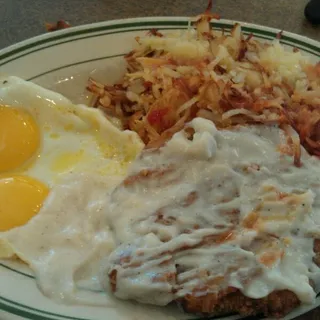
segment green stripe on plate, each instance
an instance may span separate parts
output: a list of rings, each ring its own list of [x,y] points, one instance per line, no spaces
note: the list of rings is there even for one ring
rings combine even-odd
[[[33,53],[37,52],[59,45],[80,40],[85,39],[107,35],[122,33],[125,33],[135,31],[147,31],[150,29],[146,28],[141,28],[143,29],[131,29],[119,31],[103,33],[98,35],[91,35],[83,37],[68,40],[52,44],[48,46],[39,48],[20,55],[13,58],[2,63],[0,63],[0,67],[1,66]],[[316,53],[307,49],[296,44],[295,47],[318,57],[320,57],[320,47],[319,50],[319,54]],[[275,39],[275,36],[267,36],[269,37],[254,34],[255,37],[260,39],[269,40]],[[159,30],[185,30],[185,28],[159,28]],[[280,40],[280,42],[287,45],[292,46],[291,42],[286,42],[282,40]],[[244,31],[243,33],[246,35],[253,33],[253,32]],[[29,80],[37,78],[39,76],[35,76],[29,79]],[[215,28],[218,31],[223,29],[221,29]],[[51,71],[46,72],[50,74]],[[81,62],[77,63],[81,65]],[[62,69],[63,67],[59,68]]]
[[[148,31],[151,29],[149,28],[138,28],[140,29],[134,28],[136,29],[130,29],[118,31],[110,32],[103,33],[85,36],[84,37],[74,38],[65,41],[57,42],[53,43],[53,44],[30,51],[27,52],[18,56],[13,57],[13,58],[2,63],[0,63],[0,67],[4,65],[20,58],[36,52],[40,51],[59,45],[76,41],[86,39],[108,35],[123,33],[126,33],[134,31]],[[165,30],[179,30],[179,28],[174,27],[176,28],[166,28],[162,29],[160,28],[158,29]],[[39,45],[36,42],[35,46]],[[0,60],[1,62],[1,57]]]
[[[117,33],[121,33],[135,31],[145,31],[149,29],[131,29],[129,30],[121,31],[96,35],[93,35],[85,37],[75,39],[71,39],[67,41],[64,41],[60,43],[56,43],[46,47],[39,48],[30,52],[24,54],[7,61],[1,64],[0,65],[1,66],[8,63],[27,55],[36,52],[49,48],[56,45],[70,42],[77,41],[83,39],[105,35]],[[108,57],[107,55],[106,57],[102,57],[90,60],[83,61],[59,67],[60,68],[53,69],[32,77],[27,80],[33,80],[39,77],[50,73],[56,71],[69,67],[82,64],[84,63],[96,61],[109,58]],[[320,57],[320,54],[315,54],[315,53],[297,45],[295,47],[316,56]],[[256,38],[267,40],[271,40],[275,38],[266,37],[259,35],[255,35]],[[126,54],[117,54],[119,55],[114,55],[109,57],[112,58],[117,57],[125,55]],[[290,46],[291,44],[287,42],[281,41],[282,43]],[[166,28],[164,29],[160,29],[163,30],[173,30],[170,28]],[[245,35],[251,34],[248,32],[244,32]],[[180,30],[182,29],[173,28],[176,30]],[[222,29],[217,29],[220,30]]]
[[[69,64],[62,66],[58,68],[52,69],[43,73],[37,75],[31,78],[27,79],[27,81],[31,81],[42,76],[61,70],[66,68],[91,62],[93,62],[101,60],[110,59],[114,58],[121,57],[125,56],[126,53],[122,54],[120,54],[108,56],[105,56],[93,59],[86,60],[71,64]]]
[[[68,316],[56,313],[49,312],[44,310],[37,309],[5,298],[1,296],[0,297],[0,309],[7,311],[7,308],[11,310],[7,312],[10,312],[19,316],[25,317],[27,315],[29,316],[28,319],[51,319],[59,320],[63,319],[74,320],[91,320],[91,319]],[[47,316],[44,318],[43,315]]]
[[[0,296],[0,309],[19,316],[25,318],[35,320],[59,320],[63,319],[72,320],[91,320],[93,319],[75,317],[62,315],[61,314],[53,313],[38,309],[27,306],[4,298]],[[204,318],[196,318],[195,318],[189,320],[204,320]],[[207,320],[213,320],[218,317],[212,317],[210,318],[205,318]],[[224,317],[220,317],[219,319],[230,317],[229,315]]]
[[[62,70],[62,69],[70,67],[87,63],[101,60],[119,57],[123,56],[127,53],[122,53],[124,54],[120,54],[109,56],[105,56],[93,59],[86,60],[75,63],[62,66],[58,68],[52,69],[45,72],[32,77],[32,78],[27,79],[27,81],[31,81],[42,76],[49,74],[56,71]],[[269,37],[256,36],[257,38],[267,40],[273,40],[269,38],[267,38]],[[315,54],[303,48],[297,47],[297,48],[308,52],[311,54]],[[244,33],[247,35],[250,33]],[[288,45],[290,44],[286,43],[284,43]]]
[[[128,28],[135,28],[142,27],[144,28],[139,30],[146,30],[151,27],[158,26],[167,27],[171,29],[173,26],[178,27],[178,26],[186,28],[188,25],[188,21],[153,21],[145,22],[127,23],[105,26],[96,27],[92,27],[88,29],[73,31],[71,31],[72,27],[69,32],[55,36],[52,36],[42,40],[37,41],[13,50],[4,54],[0,55],[0,61],[11,56],[27,50],[32,48],[46,43],[55,42],[53,45],[61,44],[62,42],[57,43],[58,40],[64,39],[85,34],[95,33],[108,30],[114,30]],[[315,46],[309,43],[293,38],[289,36],[283,35],[282,39],[290,42],[296,46],[299,45],[314,51],[314,54],[320,54],[320,46]],[[244,32],[248,33],[252,33],[256,35],[261,35],[267,37],[276,38],[277,32],[255,29],[257,28],[243,26],[242,28]],[[234,25],[230,23],[225,23],[213,22],[212,26],[219,29],[225,29],[230,30]],[[121,30],[123,31],[112,32],[115,33],[120,33],[127,32],[135,30]],[[103,34],[97,34],[89,36],[83,38],[93,37],[97,36],[101,36]],[[83,39],[78,37],[77,39],[73,39],[73,41]],[[0,65],[10,62],[11,60],[5,62]],[[31,51],[27,53],[35,52],[36,50]]]
[[[90,33],[99,32],[110,30],[124,29],[128,28],[139,27],[143,27],[146,29],[156,26],[187,26],[189,22],[185,21],[153,21],[147,22],[141,21],[143,22],[129,23],[124,23],[112,25],[105,26],[89,27],[89,29],[80,30],[72,31],[73,28],[68,29],[66,33],[60,34],[56,36],[53,35],[45,39],[36,41],[33,43],[28,44],[1,55],[0,56],[0,61],[10,56],[32,48],[46,43],[53,42],[63,39],[81,35]]]
[[[64,319],[71,320],[92,320],[92,319],[67,316],[61,314],[53,313],[38,309],[27,306],[8,299],[6,299],[0,296],[0,309],[15,315],[22,317],[26,319],[37,320],[60,320]],[[222,319],[230,317],[228,314],[227,316],[199,318],[194,318],[189,320],[213,320],[218,318]],[[245,319],[240,317],[234,317],[237,319]]]
[[[288,41],[293,43],[293,44],[302,46],[312,50],[319,54],[320,54],[320,44],[317,46],[315,46],[311,44],[304,41],[299,40],[295,38],[289,37],[291,36],[282,35],[280,41],[281,43],[283,40]],[[268,31],[264,31],[255,29],[250,27],[242,27],[243,30],[247,32],[254,33],[259,33],[263,35],[268,36],[275,38],[277,35],[277,33]]]
[[[0,266],[6,269],[14,272],[20,275],[33,279],[34,279],[36,278],[32,275],[28,274],[24,272],[22,272],[14,268],[8,266],[2,263],[0,263]]]
[[[59,320],[61,319],[53,318],[51,316],[51,318],[41,315],[39,315],[18,309],[2,303],[1,301],[0,303],[0,309],[9,313],[22,317],[23,319],[40,320]]]

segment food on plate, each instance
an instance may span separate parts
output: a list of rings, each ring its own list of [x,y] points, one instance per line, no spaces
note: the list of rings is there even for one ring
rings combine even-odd
[[[240,24],[236,24],[230,33],[212,30],[210,23],[212,16],[209,12],[210,6],[206,13],[197,18],[194,29],[190,27],[188,31],[162,33],[153,29],[147,36],[137,37],[137,47],[124,57],[129,67],[121,82],[114,85],[104,85],[90,78],[88,89],[96,95],[92,106],[100,107],[108,114],[121,120],[124,128],[128,128],[138,133],[149,148],[161,146],[172,137],[174,133],[182,129],[186,123],[196,117],[202,117],[213,121],[218,128],[227,128],[235,125],[252,123],[290,125],[298,132],[301,143],[311,154],[320,155],[320,63],[313,65],[296,49],[286,50],[276,38],[273,42],[260,42],[251,35],[243,35]],[[299,164],[299,142],[294,140],[295,149],[295,162]]]
[[[92,106],[103,110],[108,117],[120,119],[124,128],[137,132],[147,147],[128,176],[112,195],[114,212],[111,222],[119,247],[110,255],[105,277],[115,295],[123,299],[132,299],[145,303],[164,305],[176,300],[187,312],[210,314],[238,312],[245,315],[262,313],[273,316],[283,316],[301,303],[312,303],[320,289],[319,276],[319,220],[320,92],[320,63],[314,65],[296,49],[290,51],[282,46],[279,40],[282,33],[272,42],[259,42],[251,35],[244,36],[238,23],[229,33],[214,31],[210,25],[210,3],[206,13],[196,19],[195,27],[182,32],[161,32],[152,29],[147,35],[136,38],[137,47],[125,57],[128,68],[121,82],[113,85],[105,85],[90,78],[87,89],[94,94]],[[133,202],[140,218],[132,220],[129,228],[120,228]],[[138,237],[131,235],[134,229]],[[144,201],[147,192],[148,202]]]
[[[13,229],[24,225],[41,210],[43,204],[50,195],[53,188],[61,182],[67,173],[72,180],[72,174],[76,175],[84,172],[88,175],[105,177],[107,185],[115,177],[124,175],[128,165],[140,151],[143,145],[134,133],[126,132],[121,132],[108,121],[99,110],[92,109],[79,105],[74,105],[67,99],[58,94],[16,77],[7,77],[2,79],[0,89],[0,211],[1,215],[0,226],[0,257],[13,255],[10,244],[6,240],[6,233]]]
[[[279,151],[280,145],[289,147],[287,133],[278,127],[257,125],[235,126],[231,129],[218,130],[212,122],[206,119],[196,118],[177,133],[160,149],[145,150],[132,166],[126,179],[112,193],[109,202],[112,209],[110,223],[118,246],[109,257],[105,272],[105,281],[109,283],[115,295],[122,299],[130,299],[149,304],[166,305],[173,301],[178,302],[186,312],[216,314],[237,312],[246,315],[263,313],[267,316],[283,316],[299,304],[313,302],[320,287],[320,264],[315,259],[314,246],[320,242],[320,168],[318,158],[310,156],[302,147],[301,167],[294,166],[292,159]]]
[[[240,25],[236,24],[230,33],[212,30],[210,20],[219,16],[210,14],[210,2],[207,11],[196,19],[195,27],[182,32],[160,32],[152,29],[148,35],[137,38],[137,47],[125,57],[129,68],[121,83],[106,86],[90,78],[88,88],[93,94],[93,108],[73,104],[63,96],[16,77],[2,78],[0,89],[0,258],[12,259],[17,257],[33,270],[39,287],[46,296],[61,302],[86,304],[89,298],[84,294],[104,291],[107,295],[93,298],[94,303],[107,302],[106,296],[160,306],[176,303],[186,312],[204,315],[234,313],[282,317],[300,304],[312,304],[320,290],[320,64],[313,65],[298,50],[288,51],[276,40],[272,43],[263,43],[242,34]],[[114,119],[121,120],[123,131],[116,127]]]

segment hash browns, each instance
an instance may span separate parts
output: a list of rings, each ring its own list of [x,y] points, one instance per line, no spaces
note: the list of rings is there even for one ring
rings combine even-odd
[[[240,24],[236,24],[229,34],[225,32],[219,33],[211,29],[210,20],[219,16],[210,14],[210,4],[205,13],[196,18],[195,26],[183,34],[166,34],[153,30],[144,37],[137,38],[137,48],[125,56],[128,67],[128,71],[120,83],[113,85],[104,85],[90,78],[87,89],[94,94],[93,106],[103,109],[107,115],[120,119],[124,128],[136,131],[148,148],[160,147],[195,117],[202,117],[213,121],[218,128],[226,128],[238,125],[256,124],[290,126],[300,135],[289,153],[295,153],[295,163],[298,164],[300,142],[310,154],[320,156],[320,62],[312,65],[296,48],[291,52],[285,50],[276,38],[273,43],[265,43],[255,40],[252,35],[246,36],[242,33]],[[281,38],[283,33],[279,33],[277,38]]]

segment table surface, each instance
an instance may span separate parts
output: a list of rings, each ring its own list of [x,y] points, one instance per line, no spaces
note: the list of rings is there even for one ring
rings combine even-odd
[[[67,20],[73,26],[106,20],[144,16],[193,16],[202,13],[207,4],[207,0],[116,0],[4,0],[0,0],[0,10],[1,14],[0,27],[0,49],[25,39],[41,34],[45,32],[44,22],[55,22],[61,19]],[[307,22],[304,17],[304,8],[309,0],[214,0],[214,11],[220,14],[222,18],[249,22],[273,27],[307,36],[320,41],[320,27],[314,27]],[[297,320],[320,320],[320,310],[319,309],[298,318]]]
[[[201,13],[206,6],[208,0],[31,0],[0,0],[0,11],[1,15],[0,26],[0,49],[20,41],[45,32],[44,22],[55,22],[60,19],[68,20],[73,26],[77,25],[112,19],[145,16],[191,16]],[[223,18],[249,22],[273,27],[304,35],[320,41],[320,27],[313,27],[304,19],[304,8],[308,0],[214,0],[214,11],[220,14]]]

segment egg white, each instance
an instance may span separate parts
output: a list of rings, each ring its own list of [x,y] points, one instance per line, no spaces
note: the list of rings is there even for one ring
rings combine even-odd
[[[121,180],[120,176],[111,177],[107,180],[99,175],[70,173],[64,176],[60,184],[54,186],[39,214],[34,217],[24,226],[10,230],[1,234],[0,239],[5,243],[9,244],[12,251],[34,271],[39,287],[44,294],[58,301],[62,299],[66,302],[81,302],[81,298],[77,298],[77,282],[86,282],[86,288],[93,290],[99,289],[99,284],[96,278],[101,260],[108,255],[114,249],[115,245],[106,215],[108,206],[108,196],[113,189]]]
[[[89,172],[107,176],[111,174],[124,174],[128,163],[135,158],[143,146],[137,135],[128,131],[121,131],[109,122],[100,110],[89,108],[83,105],[74,105],[66,98],[59,94],[43,88],[35,84],[16,77],[8,77],[0,80],[0,104],[23,109],[31,114],[40,129],[41,145],[36,155],[23,166],[17,169],[15,173],[27,175],[37,179],[51,187],[59,182],[59,177],[70,172]]]
[[[95,195],[103,194],[114,185],[114,181],[125,175],[128,165],[142,150],[143,144],[136,134],[128,131],[121,131],[108,121],[101,111],[81,105],[74,105],[68,99],[57,93],[50,91],[30,82],[12,76],[0,79],[0,104],[10,107],[20,108],[31,114],[40,130],[41,145],[35,156],[22,166],[5,174],[17,174],[30,177],[38,180],[49,187],[49,194],[38,214],[25,225],[5,232],[0,232],[0,258],[9,258],[16,255],[31,266],[35,264],[35,260],[28,253],[35,249],[34,245],[40,243],[50,248],[49,244],[61,243],[62,236],[67,234],[66,229],[71,228],[85,234],[90,226],[90,203],[95,203]],[[104,182],[91,185],[91,189],[87,186],[87,192],[92,198],[80,206],[76,206],[80,197],[86,198],[86,194],[80,190],[77,194],[77,183],[73,184],[82,175],[86,175],[86,180],[96,181],[101,178]],[[48,227],[47,238],[40,238],[37,232],[45,223]],[[72,227],[73,221],[78,221],[78,214],[83,213],[81,227]],[[78,238],[74,238],[75,233],[70,232],[70,243],[81,243]],[[70,188],[64,186],[69,183],[76,189],[69,194]],[[48,203],[50,203],[51,216],[46,213]],[[21,246],[16,243],[20,239],[29,239],[29,241],[23,241]],[[62,212],[66,215],[57,219],[57,215]],[[96,234],[92,231],[89,235],[95,238]],[[61,187],[66,194],[60,193]],[[62,245],[58,250],[65,250]],[[64,203],[65,207],[61,208],[61,203]],[[32,228],[36,223],[37,229]],[[61,202],[64,198],[65,202]]]

